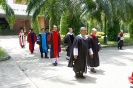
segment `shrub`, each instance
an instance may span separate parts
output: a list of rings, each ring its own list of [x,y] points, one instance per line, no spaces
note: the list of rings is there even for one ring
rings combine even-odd
[[[100,36],[104,36],[104,32],[97,32],[97,36],[100,35]]]

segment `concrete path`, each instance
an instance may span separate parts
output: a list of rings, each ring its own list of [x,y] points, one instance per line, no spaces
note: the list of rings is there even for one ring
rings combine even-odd
[[[8,53],[12,58],[9,60],[0,62],[0,88],[132,88],[132,86],[129,82],[127,78],[127,77],[131,75],[131,73],[133,70],[133,46],[129,46],[122,48],[125,50],[119,50],[116,48],[103,48],[103,50],[99,52],[101,66],[95,69],[98,71],[95,74],[90,72],[88,67],[88,72],[86,75],[85,73],[86,79],[75,79],[74,77],[74,73],[72,70],[72,68],[68,68],[67,66],[68,62],[65,58],[65,52],[61,52],[60,54],[59,65],[55,67],[51,64],[51,59],[45,59],[40,58],[40,54],[39,52],[38,45],[36,45],[34,54],[30,54],[29,50],[28,49],[28,45],[27,43],[26,48],[22,49],[19,45],[19,42],[17,36],[0,36],[0,46],[2,46]]]

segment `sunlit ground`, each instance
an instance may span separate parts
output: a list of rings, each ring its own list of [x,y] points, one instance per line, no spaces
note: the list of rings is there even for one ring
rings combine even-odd
[[[10,54],[12,58],[10,60],[6,61],[0,62],[0,88],[69,88],[82,88],[80,87],[89,88],[132,88],[132,86],[129,82],[127,77],[132,75],[131,74],[133,70],[133,46],[131,46],[123,47],[124,50],[118,50],[117,47],[103,48],[103,50],[99,52],[100,62],[100,66],[96,69],[97,73],[95,74],[90,72],[89,67],[87,73],[88,74],[84,74],[86,78],[87,79],[75,79],[73,70],[72,69],[67,67],[68,62],[65,58],[66,53],[65,52],[61,52],[60,54],[59,63],[57,67],[54,67],[51,62],[52,62],[51,59],[44,59],[40,58],[40,54],[39,52],[38,45],[35,46],[35,50],[34,54],[30,54],[29,50],[28,49],[28,43],[26,44],[26,48],[22,49],[19,45],[19,42],[17,36],[8,37],[1,37],[0,35],[0,43],[3,48]]]

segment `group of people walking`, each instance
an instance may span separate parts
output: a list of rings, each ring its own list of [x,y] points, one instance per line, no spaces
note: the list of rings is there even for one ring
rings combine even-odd
[[[73,38],[73,37],[70,37],[74,34],[70,33],[68,33],[65,38],[65,41],[64,42],[67,47],[67,59],[69,59],[68,67],[73,67],[73,71],[75,72],[75,77],[78,78],[86,78],[83,75],[84,71],[86,74],[87,70],[87,66],[91,67],[90,68],[90,71],[94,73],[96,73],[95,67],[98,67],[99,65],[99,57],[98,53],[100,50],[100,43],[97,37],[96,36],[97,31],[94,27],[92,30],[90,35],[86,36],[87,32],[87,29],[85,27],[81,27],[80,30],[80,34],[75,37],[74,37],[74,41]],[[70,44],[71,42],[73,40],[73,44]],[[69,28],[70,32],[71,32],[72,28],[71,31]]]
[[[100,42],[96,36],[97,30],[94,28],[92,28],[91,32],[88,36],[87,34],[87,30],[85,27],[81,27],[80,30],[80,34],[76,36],[74,35],[73,30],[72,28],[68,28],[68,33],[65,35],[64,40],[64,45],[67,53],[66,55],[66,59],[69,60],[68,65],[68,67],[72,67],[76,78],[84,78],[86,77],[82,74],[87,72],[87,66],[90,67],[90,71],[94,73],[96,73],[96,72],[95,68],[99,66],[100,65],[98,52],[99,52],[101,48],[100,46]],[[57,27],[58,26],[54,25],[52,31],[50,32],[46,29],[42,28],[38,36],[37,37],[33,29],[30,30],[27,37],[27,41],[29,44],[29,49],[31,53],[31,55],[34,51],[35,41],[39,45],[40,53],[41,58],[43,58],[43,53],[45,53],[45,58],[49,58],[48,55],[48,49],[50,49],[50,57],[52,60],[53,65],[56,66],[58,65],[59,52],[60,52],[62,45],[61,37],[59,31],[58,33]],[[26,36],[24,33],[24,31],[25,27],[22,27],[20,32],[19,35],[19,42],[21,47],[24,48],[26,43]],[[123,42],[124,38],[123,34],[123,30],[122,29],[118,35],[118,49],[122,50]],[[132,77],[128,77],[129,81],[133,84],[133,72],[131,76]]]
[[[60,49],[62,44],[61,43],[61,38],[59,33],[57,29],[57,27],[58,26],[54,25],[51,32],[47,31],[49,30],[47,29],[42,28],[38,36],[37,37],[33,29],[30,30],[27,37],[27,41],[29,44],[29,49],[31,53],[31,55],[34,51],[35,44],[36,42],[39,46],[41,59],[42,57],[43,59],[43,55],[45,52],[45,58],[49,58],[48,55],[48,49],[50,49],[50,57],[52,60],[53,65],[56,66],[58,64],[59,52],[62,50]],[[21,30],[21,32],[19,34],[19,42],[21,47],[24,48],[26,43],[26,34],[25,36],[24,31],[25,27],[20,28]]]
[[[83,75],[84,72],[87,72],[87,66],[89,66],[91,72],[96,73],[95,67],[98,67],[99,65],[99,57],[98,53],[100,50],[100,43],[97,37],[96,36],[97,30],[94,28],[92,29],[91,34],[90,34],[86,36],[87,32],[87,30],[85,27],[81,27],[80,30],[80,34],[76,36],[74,35],[73,30],[72,28],[68,28],[68,32],[65,36],[64,38],[64,42],[63,42],[67,53],[66,58],[68,61],[69,59],[68,66],[69,67],[73,67],[73,69],[75,73],[75,77],[78,78],[85,78]],[[58,61],[60,49],[62,47],[62,43],[60,34],[57,29],[57,27],[58,26],[54,25],[51,32],[47,31],[49,30],[47,29],[42,28],[38,36],[37,37],[32,28],[28,34],[27,39],[28,44],[29,42],[29,49],[32,54],[34,51],[35,41],[39,45],[40,53],[41,58],[43,58],[43,53],[45,53],[45,58],[49,58],[48,55],[48,49],[50,49],[50,57],[52,60],[53,65],[56,66],[58,65]],[[19,32],[19,37],[20,45],[23,49],[24,48],[26,43],[25,44],[26,40],[25,38],[26,36],[24,33],[24,28],[22,28],[20,34]]]

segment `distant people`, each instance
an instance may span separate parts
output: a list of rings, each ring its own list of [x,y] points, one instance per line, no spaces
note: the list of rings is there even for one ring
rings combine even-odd
[[[61,47],[63,46],[59,46],[58,49],[58,53],[59,51],[58,56],[59,58],[60,56],[60,54],[59,54],[61,51]],[[62,45],[62,40],[60,36],[60,41]]]
[[[48,43],[50,40],[50,33],[48,28],[45,28],[45,31],[47,39],[47,43],[48,45]],[[49,48],[49,47],[47,44],[47,48],[48,50]]]
[[[29,49],[31,53],[31,55],[34,51],[35,41],[36,43],[37,39],[36,34],[35,34],[33,29],[31,29],[31,30],[28,34],[27,40],[29,44]]]
[[[31,28],[28,33],[28,35],[31,31]]]
[[[45,58],[49,58],[48,55],[48,49],[47,44],[48,46],[47,41],[47,36],[44,28],[42,28],[40,33],[39,34],[37,38],[37,43],[39,46],[40,51],[41,55],[41,58],[43,58],[43,53],[45,53]]]
[[[49,43],[50,53],[50,58],[52,58],[52,62],[54,66],[57,66],[58,62],[58,56],[59,52],[58,47],[61,46],[60,35],[58,31],[57,32],[57,27],[58,26],[54,25],[50,35],[51,36],[50,39]]]
[[[88,38],[92,39],[91,40],[91,45],[93,52],[93,58],[92,59],[88,59],[88,64],[91,68],[90,71],[94,73],[96,73],[95,67],[98,67],[100,63],[99,58],[98,52],[100,51],[100,43],[97,37],[96,38],[97,30],[94,28],[93,27],[91,33]]]
[[[66,59],[69,60],[70,59],[70,55],[72,48],[73,43],[75,36],[73,33],[73,29],[72,28],[68,28],[68,32],[65,37],[64,40],[64,44],[67,52]]]
[[[24,29],[22,28],[20,28],[21,30],[18,36],[19,36],[19,42],[21,47],[24,48],[26,44],[26,36],[24,32]]]
[[[73,69],[75,73],[75,77],[78,78],[82,78],[84,79],[85,77],[83,75],[84,72],[87,72],[87,64],[86,66],[87,62],[87,60],[88,52],[91,58],[93,57],[93,53],[90,45],[90,39],[89,41],[87,35],[86,37],[87,29],[85,27],[81,27],[80,29],[80,33],[79,35],[75,37],[73,44],[72,51],[71,53],[69,62],[68,67],[73,67]]]
[[[123,32],[123,31],[122,29],[118,35],[118,49],[123,50],[122,48],[124,39]]]

